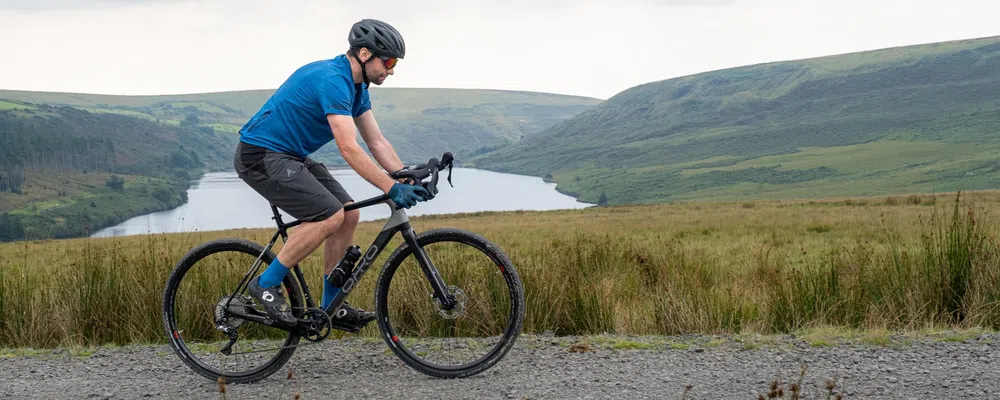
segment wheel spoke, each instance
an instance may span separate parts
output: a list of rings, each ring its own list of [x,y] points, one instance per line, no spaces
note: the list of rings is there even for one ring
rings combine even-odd
[[[196,372],[213,380],[224,374],[228,383],[249,382],[263,378],[280,368],[298,345],[299,337],[286,331],[239,318],[225,312],[224,305],[229,304],[229,310],[246,314],[263,313],[248,295],[237,295],[230,300],[234,291],[262,250],[260,246],[244,240],[224,239],[205,244],[189,253],[171,275],[164,307],[167,323],[165,327],[170,338],[185,355],[182,360]],[[236,330],[237,337],[229,355],[222,354],[220,350],[230,342],[230,336],[218,329],[217,318],[227,317],[223,323],[227,330]],[[293,307],[301,307],[297,286],[289,279],[285,279],[285,288]],[[264,260],[269,263],[273,254],[267,253]]]
[[[393,349],[407,364],[422,372],[437,376],[469,376],[491,366],[504,355],[519,333],[523,316],[523,290],[514,268],[506,257],[482,238],[462,231],[452,230],[436,230],[421,235],[418,240],[449,292],[459,303],[451,310],[443,310],[441,304],[433,298],[433,291],[417,260],[409,250],[398,251],[391,257],[378,285],[377,308],[387,318],[379,320],[384,332],[392,332],[398,340]],[[506,279],[497,263],[503,264],[511,279]]]

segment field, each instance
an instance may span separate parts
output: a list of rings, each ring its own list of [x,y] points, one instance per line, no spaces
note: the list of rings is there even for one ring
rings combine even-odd
[[[768,201],[609,207],[569,211],[488,213],[412,218],[416,230],[453,226],[476,231],[500,245],[514,261],[525,285],[527,308],[524,331],[529,333],[582,334],[784,333],[812,329],[909,330],[1000,327],[1000,268],[997,263],[996,211],[1000,206],[1000,192],[800,201]],[[0,347],[88,345],[110,343],[162,342],[160,299],[167,275],[184,252],[199,243],[219,237],[240,237],[264,243],[271,230],[237,230],[100,239],[78,239],[0,244]],[[371,310],[377,271],[369,272],[350,301]],[[321,260],[317,252],[302,264],[312,288],[320,287]],[[365,245],[373,239],[383,222],[362,223],[356,241]],[[374,335],[373,325],[361,333]]]
[[[29,105],[22,104],[17,102],[12,102],[8,101],[0,100],[0,111],[5,110],[11,110],[15,109],[28,110],[35,109],[36,107]]]
[[[16,194],[8,192],[0,192],[0,211],[9,211],[24,207],[29,204],[36,204],[36,207],[42,207],[39,203],[71,202],[73,196],[85,196],[87,192],[103,189],[111,174],[107,173],[75,173],[67,172],[56,176],[52,174],[40,173],[28,170],[26,174],[26,180],[31,183],[26,184],[22,194]],[[33,211],[26,209],[22,211]]]

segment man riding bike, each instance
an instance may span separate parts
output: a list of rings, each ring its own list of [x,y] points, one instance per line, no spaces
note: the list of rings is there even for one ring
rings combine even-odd
[[[392,146],[382,135],[371,109],[368,87],[372,83],[381,85],[405,53],[405,45],[400,33],[387,23],[372,19],[365,19],[354,24],[350,30],[348,51],[332,59],[309,63],[295,71],[241,129],[234,164],[239,177],[271,203],[303,223],[290,235],[275,259],[262,274],[248,283],[248,291],[272,318],[290,324],[296,323],[281,291],[281,283],[289,270],[324,243],[324,287],[321,306],[325,310],[340,290],[326,279],[352,244],[359,219],[359,210],[345,212],[342,207],[354,201],[322,164],[310,159],[309,155],[333,139],[345,161],[364,179],[384,192],[398,205],[408,208],[425,199],[427,192],[423,187],[395,181],[384,171],[396,171],[405,167]],[[375,313],[354,308],[346,303],[331,317],[343,324],[360,328],[375,319]],[[379,164],[374,163],[356,141],[356,128]]]

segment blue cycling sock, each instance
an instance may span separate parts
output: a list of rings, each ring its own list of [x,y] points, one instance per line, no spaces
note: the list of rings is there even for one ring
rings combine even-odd
[[[321,308],[325,310],[329,306],[340,291],[342,289],[332,285],[332,284],[328,282],[328,275],[324,275],[324,289],[321,304]]]
[[[265,271],[261,274],[259,282],[260,287],[265,288],[273,288],[279,286],[288,272],[290,270],[282,264],[276,257]]]

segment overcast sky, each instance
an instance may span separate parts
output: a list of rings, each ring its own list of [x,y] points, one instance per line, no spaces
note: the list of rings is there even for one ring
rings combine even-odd
[[[1000,35],[1000,1],[990,0],[550,0],[546,1],[512,0],[396,1],[382,0],[0,0],[0,89],[123,94],[173,94],[277,87],[295,68],[310,61],[333,57],[345,51],[347,31],[354,21],[368,17],[382,19],[399,28],[407,43],[407,55],[384,87],[490,88],[548,92],[605,98],[642,83],[735,66],[912,44]]]

